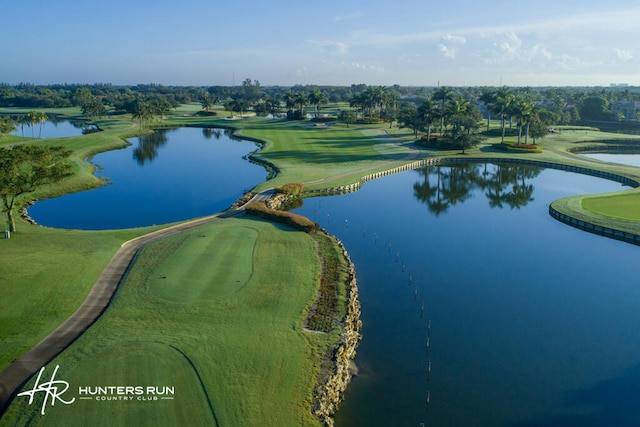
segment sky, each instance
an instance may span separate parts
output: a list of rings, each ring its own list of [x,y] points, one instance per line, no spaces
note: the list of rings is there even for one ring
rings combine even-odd
[[[246,0],[239,2],[231,0],[29,0],[3,3],[0,39],[4,41],[0,63],[0,82],[12,84],[105,83],[128,85],[154,83],[166,85],[226,86],[237,85],[248,77],[264,86],[323,85],[348,85],[352,84],[418,86],[608,86],[613,83],[640,86],[640,6],[634,1],[608,3],[590,0],[492,0],[485,2],[474,0],[326,0],[318,1]]]

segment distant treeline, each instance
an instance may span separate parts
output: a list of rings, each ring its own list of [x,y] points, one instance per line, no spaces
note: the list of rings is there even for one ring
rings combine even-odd
[[[223,106],[229,110],[245,111],[252,110],[257,106],[263,109],[271,103],[291,104],[286,109],[295,112],[296,101],[292,95],[311,96],[311,101],[307,101],[306,105],[315,105],[317,114],[318,106],[327,103],[348,103],[352,106],[358,103],[359,96],[364,93],[375,93],[377,87],[360,84],[344,86],[297,85],[288,87],[282,86],[261,86],[257,80],[246,79],[240,86],[167,86],[156,84],[142,84],[131,86],[119,86],[106,83],[86,84],[64,84],[36,85],[25,83],[14,85],[0,83],[0,107],[52,108],[81,107],[86,115],[101,115],[106,111],[113,114],[134,112],[136,103],[143,101],[162,105],[163,109],[172,108],[189,103],[203,103],[203,110]],[[609,87],[530,87],[508,88],[513,91],[526,94],[529,100],[562,116],[562,122],[574,122],[578,120],[616,120],[621,118],[614,107],[622,102],[640,101],[640,87],[624,86]],[[399,103],[420,105],[426,100],[432,98],[442,88],[434,87],[421,87],[392,85],[384,87],[384,92],[393,96]],[[483,96],[497,88],[479,87],[449,87],[459,97],[481,105]],[[314,97],[323,102],[313,102]]]

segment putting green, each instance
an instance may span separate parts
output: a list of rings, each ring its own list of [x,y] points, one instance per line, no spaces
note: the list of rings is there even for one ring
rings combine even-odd
[[[584,198],[582,204],[583,208],[596,213],[602,215],[625,220],[640,221],[640,194],[635,192],[633,193],[620,194],[597,197],[592,197]]]
[[[248,227],[231,228],[209,228],[206,234],[192,234],[180,243],[171,255],[164,260],[149,279],[149,289],[155,295],[163,299],[176,302],[187,303],[223,298],[237,291],[245,285],[252,276],[254,252],[259,233],[256,229]]]

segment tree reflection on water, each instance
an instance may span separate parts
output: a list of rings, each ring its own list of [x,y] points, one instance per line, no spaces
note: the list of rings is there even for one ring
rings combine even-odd
[[[421,202],[427,205],[429,211],[437,216],[448,211],[450,207],[463,202],[471,198],[474,189],[481,189],[487,198],[490,208],[502,208],[507,206],[513,209],[519,209],[534,200],[533,196],[534,186],[526,182],[539,175],[543,168],[525,165],[519,165],[465,163],[452,166],[428,166],[418,171],[424,180],[414,183],[414,196]]]

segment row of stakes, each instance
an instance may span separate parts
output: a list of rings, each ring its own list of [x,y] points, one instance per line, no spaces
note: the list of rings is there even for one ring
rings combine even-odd
[[[431,379],[431,372],[432,364],[429,358],[431,321],[430,317],[427,321],[427,332],[425,345],[426,369],[426,379],[428,383]],[[430,404],[430,391],[426,390],[425,408],[425,412],[428,413]],[[420,300],[420,318],[424,318],[425,304],[422,298]],[[417,302],[418,297],[418,290],[417,285],[414,285],[413,298]],[[413,284],[413,278],[411,273],[408,273],[408,288]],[[396,250],[395,257],[395,263],[400,263],[400,252]],[[390,253],[392,248],[391,240],[387,240],[387,252]],[[374,231],[373,236],[375,246],[378,242],[378,235]],[[404,261],[401,262],[401,271],[406,273],[406,266]],[[363,225],[362,230],[362,238],[366,237],[367,229]],[[349,223],[348,219],[345,219],[345,230],[349,231]],[[327,214],[327,219],[328,225],[331,225],[331,218],[330,214]],[[317,209],[314,208],[314,213],[313,217],[316,221],[317,213]]]

